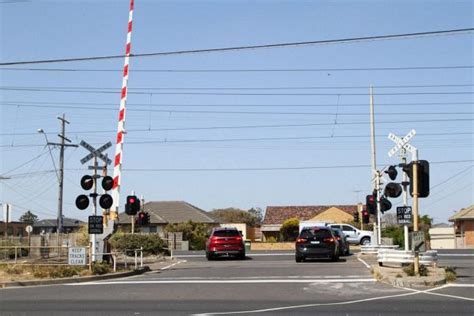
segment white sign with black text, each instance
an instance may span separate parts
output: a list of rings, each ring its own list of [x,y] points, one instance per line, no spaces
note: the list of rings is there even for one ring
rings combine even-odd
[[[71,265],[86,265],[87,263],[86,248],[84,247],[70,247],[68,253],[68,264]]]

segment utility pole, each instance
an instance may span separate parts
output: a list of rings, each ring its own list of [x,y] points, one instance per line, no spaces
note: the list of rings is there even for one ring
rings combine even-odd
[[[63,227],[63,199],[64,177],[64,153],[65,147],[78,147],[78,144],[68,144],[65,142],[71,143],[71,140],[66,137],[65,133],[66,127],[65,129],[66,124],[70,124],[70,122],[66,120],[65,114],[63,112],[62,116],[58,116],[57,119],[61,121],[61,134],[57,134],[60,139],[60,143],[53,143],[48,141],[45,132],[41,129],[38,130],[39,133],[43,133],[46,137],[47,145],[60,146],[59,169],[59,186],[58,201],[57,224],[57,231],[58,235],[62,233]]]
[[[63,229],[63,202],[64,180],[64,153],[65,147],[78,147],[78,145],[72,144],[65,144],[65,141],[71,143],[70,139],[66,138],[65,133],[65,128],[66,124],[71,124],[66,119],[65,115],[63,112],[62,117],[58,116],[57,118],[61,121],[61,134],[58,135],[60,139],[60,144],[56,144],[60,146],[59,173],[59,188],[58,207],[58,211],[57,230],[58,234],[61,234]]]
[[[380,213],[381,215],[380,206],[380,174],[377,169],[376,160],[376,155],[375,132],[374,106],[373,90],[372,85],[369,90],[370,92],[370,113],[371,135],[372,169],[372,182],[373,188],[376,192],[376,196],[377,222],[376,227],[377,225],[377,232],[376,237],[377,245],[380,245],[381,230],[380,219]]]

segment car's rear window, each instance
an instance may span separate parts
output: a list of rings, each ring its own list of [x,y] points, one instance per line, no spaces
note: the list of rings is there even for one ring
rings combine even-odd
[[[218,231],[214,231],[213,236],[222,237],[231,237],[240,236],[239,232],[236,230],[216,230]]]
[[[325,229],[312,228],[310,229],[304,229],[301,233],[300,237],[305,238],[315,237],[318,238],[325,238],[332,237],[331,233],[329,230]]]
[[[341,237],[341,232],[338,230],[333,230],[334,235]]]

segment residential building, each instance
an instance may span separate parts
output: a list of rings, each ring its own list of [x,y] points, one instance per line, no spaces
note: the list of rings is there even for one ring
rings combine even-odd
[[[44,219],[40,220],[33,224],[33,234],[38,234],[57,233],[57,219]],[[75,232],[79,230],[81,226],[86,225],[86,223],[80,220],[72,218],[63,218],[63,233],[71,233]]]
[[[474,248],[474,205],[470,206],[462,209],[449,218],[449,222],[454,222],[454,228],[456,236],[456,248]]]
[[[354,213],[358,211],[358,205],[320,205],[316,206],[267,206],[264,219],[261,229],[263,240],[265,240],[272,237],[278,240],[280,228],[285,221],[291,218],[296,218],[300,221],[320,221],[338,223],[347,223],[352,222]]]
[[[25,230],[26,226],[29,226],[26,223],[17,221],[13,221],[6,224],[2,221],[0,221],[0,238],[4,237],[5,235],[5,229],[7,232],[7,236],[19,237],[26,236],[27,232]]]
[[[150,217],[150,221],[149,225],[138,227],[136,225],[136,230],[145,233],[159,233],[163,232],[166,225],[171,224],[185,223],[191,221],[197,223],[202,223],[207,224],[211,227],[219,225],[218,221],[213,218],[205,211],[184,201],[151,201],[144,204],[144,211],[148,213]],[[131,219],[132,217],[122,212],[119,216],[119,226],[122,231],[131,231]]]

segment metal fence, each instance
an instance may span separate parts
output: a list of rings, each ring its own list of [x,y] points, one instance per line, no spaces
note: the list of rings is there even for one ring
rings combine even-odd
[[[390,249],[379,249],[377,256],[377,260],[380,266],[386,263],[402,263],[400,264],[409,263],[413,263],[415,254],[413,251],[409,251]],[[436,267],[438,260],[438,252],[434,250],[423,252],[419,252],[419,263],[426,265],[430,265]]]
[[[69,265],[69,250],[73,246],[20,246],[0,246],[0,264],[7,264],[45,266],[60,266]],[[123,252],[96,253],[96,261],[105,261],[109,263],[113,266],[113,271],[116,272],[118,263],[126,268],[133,265],[136,270],[139,267],[143,267],[143,248],[138,249],[127,249]],[[90,270],[92,263],[92,256],[89,245],[86,247],[80,247],[86,249],[86,259],[84,265],[88,265]],[[132,253],[132,257],[128,255]]]

